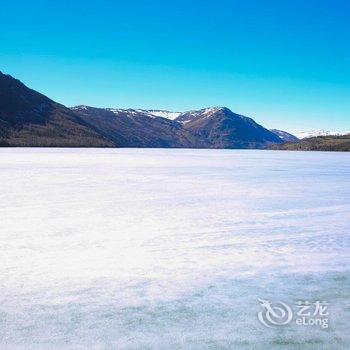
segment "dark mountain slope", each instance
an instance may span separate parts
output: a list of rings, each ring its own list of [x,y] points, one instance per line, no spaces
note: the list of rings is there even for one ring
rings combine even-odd
[[[39,146],[98,147],[109,147],[114,146],[114,143],[100,135],[96,129],[88,124],[75,113],[69,109],[51,100],[45,96],[27,87],[19,81],[10,76],[0,72],[0,144],[11,146]]]
[[[199,136],[207,141],[210,148],[266,148],[267,145],[274,143],[282,143],[282,140],[276,135],[255,122],[253,119],[236,114],[227,108],[223,107],[218,107],[214,108],[208,108],[201,110],[188,112],[181,115],[175,120],[182,123],[184,128]]]

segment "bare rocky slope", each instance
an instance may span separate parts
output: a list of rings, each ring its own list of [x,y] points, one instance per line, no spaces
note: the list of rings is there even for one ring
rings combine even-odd
[[[90,125],[70,109],[53,101],[45,96],[27,87],[19,81],[10,76],[0,72],[0,144],[3,146],[31,146],[82,147],[87,146],[106,147],[110,147],[114,146],[113,142],[102,136],[94,127]]]

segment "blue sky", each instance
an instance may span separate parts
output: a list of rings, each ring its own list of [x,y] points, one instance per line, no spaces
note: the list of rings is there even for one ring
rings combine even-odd
[[[294,1],[284,0],[244,0],[140,1],[37,1],[5,1],[1,2],[0,23],[0,70],[18,78],[31,87],[68,106],[83,104],[105,107],[157,108],[182,111],[210,106],[227,106],[236,112],[252,117],[265,126],[293,131],[323,128],[338,131],[350,128],[350,2],[346,0],[325,1],[321,0]]]

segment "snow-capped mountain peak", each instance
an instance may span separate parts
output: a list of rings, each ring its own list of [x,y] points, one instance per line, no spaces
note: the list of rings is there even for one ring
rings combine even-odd
[[[174,120],[178,119],[179,122],[185,122],[185,120],[181,120],[180,116],[186,116],[186,119],[197,117],[209,117],[215,113],[221,111],[228,109],[225,107],[208,107],[203,109],[197,110],[193,110],[184,112],[180,112],[164,110],[156,110],[152,109],[150,110],[126,108],[128,109],[118,108],[103,108],[106,110],[112,112],[117,115],[121,113],[131,115],[142,114],[149,117],[154,118],[161,117],[170,120]],[[87,110],[92,107],[83,105],[79,105],[71,108],[72,110],[79,111]]]

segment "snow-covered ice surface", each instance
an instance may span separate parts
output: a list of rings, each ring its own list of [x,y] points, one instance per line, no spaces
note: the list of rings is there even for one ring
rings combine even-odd
[[[1,148],[0,157],[0,349],[199,349],[350,349],[350,298],[350,153],[223,150],[101,149],[11,149]],[[257,313],[262,310],[257,298],[275,301],[281,300],[291,305],[299,300],[328,301],[330,327],[288,325],[268,329],[258,322]]]

